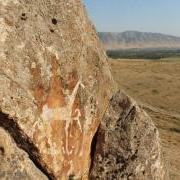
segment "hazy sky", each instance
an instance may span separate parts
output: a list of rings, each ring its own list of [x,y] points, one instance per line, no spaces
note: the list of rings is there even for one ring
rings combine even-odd
[[[88,13],[91,18],[93,22],[96,26],[98,31],[115,32],[120,32],[128,30],[135,30],[149,32],[158,32],[168,34],[176,35],[180,36],[180,0],[84,0],[87,8],[88,9]]]

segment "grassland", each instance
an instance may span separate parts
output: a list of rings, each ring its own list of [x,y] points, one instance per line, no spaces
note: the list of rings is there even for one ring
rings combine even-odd
[[[166,58],[168,59],[156,60],[137,60],[133,59],[129,60],[125,59],[117,60],[110,60],[110,63],[115,81],[118,83],[118,87],[125,90],[131,96],[138,101],[138,102],[148,113],[151,116],[159,130],[163,148],[167,162],[167,166],[170,172],[171,179],[176,180],[180,180],[180,58]]]

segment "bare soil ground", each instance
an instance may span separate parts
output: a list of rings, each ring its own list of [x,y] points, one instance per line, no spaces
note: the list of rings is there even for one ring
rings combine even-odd
[[[172,59],[168,59],[158,60],[110,60],[110,63],[114,77],[114,78],[118,84],[119,88],[123,89],[130,95],[137,100],[140,105],[145,109],[147,113],[151,116],[159,130],[166,159],[167,159],[167,166],[169,170],[171,179],[174,180],[180,180],[180,59]]]

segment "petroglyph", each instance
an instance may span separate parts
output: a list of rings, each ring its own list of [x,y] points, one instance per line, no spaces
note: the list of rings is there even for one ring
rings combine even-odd
[[[79,109],[75,109],[75,113],[78,114],[74,117],[72,117],[72,113],[73,105],[75,101],[78,91],[78,90],[80,87],[84,88],[86,87],[82,84],[81,80],[79,80],[73,90],[71,95],[68,95],[66,101],[66,106],[62,107],[54,108],[49,108],[47,104],[44,105],[42,110],[42,114],[41,116],[44,121],[59,121],[61,120],[66,122],[65,128],[66,138],[66,151],[68,154],[70,153],[68,149],[68,143],[69,127],[71,123],[72,125],[72,121],[77,121],[78,126],[82,133],[82,126],[80,121],[81,113]]]

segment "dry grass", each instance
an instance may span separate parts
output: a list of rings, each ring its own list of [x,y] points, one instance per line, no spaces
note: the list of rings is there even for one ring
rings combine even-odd
[[[151,107],[153,106],[153,109],[146,106],[144,107],[145,109],[153,119],[156,125],[159,129],[162,142],[165,152],[165,156],[169,163],[168,166],[170,171],[171,179],[176,180],[180,180],[180,59],[165,59],[163,60],[154,61],[152,60],[110,60],[110,65],[111,65],[114,78],[118,84],[119,88],[123,89],[140,103],[147,104]]]

